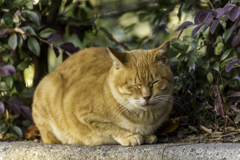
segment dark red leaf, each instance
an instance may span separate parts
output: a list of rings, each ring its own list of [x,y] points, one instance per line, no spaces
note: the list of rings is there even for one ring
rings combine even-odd
[[[231,9],[229,13],[229,19],[234,22],[238,17],[240,14],[240,8],[239,7],[235,7]]]
[[[62,57],[62,62],[66,60],[69,56],[64,50]]]
[[[54,46],[52,46],[55,54],[57,58],[59,55],[59,49]]]
[[[227,97],[240,97],[240,92],[236,92],[232,94]]]
[[[19,97],[13,97],[9,99],[8,103],[11,104],[24,105],[23,99],[22,101]]]
[[[15,113],[15,114],[19,116],[21,112],[20,107],[20,105],[16,104],[9,104],[9,108],[11,108]]]
[[[231,43],[232,47],[237,46],[235,45],[239,44],[240,40],[240,34],[236,35],[233,39]]]
[[[215,102],[214,109],[215,111],[220,113],[225,120],[225,115],[224,114],[222,102],[220,93],[217,86],[215,85],[213,88],[213,90],[215,94]]]
[[[183,31],[183,29],[182,29],[178,36],[178,40],[181,35]]]
[[[200,24],[201,22],[199,20],[200,16],[201,16],[206,13],[212,12],[212,10],[208,9],[202,9],[204,10],[200,10],[196,15],[194,19],[194,23],[196,24]]]
[[[1,100],[0,103],[0,113],[4,113],[5,111],[5,107],[3,102]]]
[[[33,121],[32,114],[32,112],[30,108],[26,106],[22,105],[20,107],[23,115],[28,119],[31,121]]]
[[[192,22],[188,21],[187,21],[183,23],[178,27],[177,31],[181,30],[187,27],[188,26],[194,24]]]
[[[225,71],[228,72],[232,69],[235,64],[236,62],[237,64],[238,58],[236,57],[232,59],[232,62],[231,60],[227,62],[227,66],[225,67]]]
[[[218,20],[214,20],[210,28],[210,32],[213,34],[217,26],[218,26],[220,22],[219,18]]]
[[[199,29],[200,29],[203,24],[199,24],[199,25],[195,27],[192,31],[191,37],[192,35],[192,38]]]
[[[236,112],[240,112],[239,110],[235,105],[231,105],[230,108],[234,110]]]
[[[48,40],[49,42],[53,42],[61,39],[63,37],[61,35],[57,33],[54,33],[48,36]]]
[[[70,53],[74,53],[80,50],[80,48],[79,47],[75,47],[72,43],[68,42],[61,44],[60,47],[61,48],[66,51]]]

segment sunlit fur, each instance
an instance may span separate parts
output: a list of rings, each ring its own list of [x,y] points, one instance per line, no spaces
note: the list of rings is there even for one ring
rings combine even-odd
[[[161,126],[164,121],[168,119],[172,106],[173,99],[171,94],[173,85],[173,76],[169,66],[167,57],[170,41],[153,50],[134,50],[125,52],[121,52],[111,48],[90,48],[77,52],[61,64],[56,70],[45,77],[38,86],[35,92],[33,106],[33,118],[41,134],[42,139],[44,143],[82,144],[87,145],[120,144],[126,146],[133,145],[140,145],[144,143],[156,143],[157,139],[154,133],[159,126]]]

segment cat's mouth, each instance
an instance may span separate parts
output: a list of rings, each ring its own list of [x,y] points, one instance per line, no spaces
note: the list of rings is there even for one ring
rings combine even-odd
[[[148,103],[145,103],[147,104],[142,105],[142,107],[147,108],[149,108],[155,106],[155,104],[150,103],[152,104]]]

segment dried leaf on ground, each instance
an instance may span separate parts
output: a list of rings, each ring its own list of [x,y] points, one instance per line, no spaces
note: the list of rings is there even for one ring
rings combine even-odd
[[[212,129],[209,129],[201,125],[200,124],[201,129],[202,129],[207,132],[207,133],[212,134]]]
[[[166,122],[163,126],[158,129],[157,134],[158,135],[166,135],[176,130],[179,126],[181,121],[181,117],[178,117],[174,119]]]
[[[34,139],[36,137],[40,136],[39,131],[35,124],[32,125],[26,129],[25,133],[24,134],[26,139]]]

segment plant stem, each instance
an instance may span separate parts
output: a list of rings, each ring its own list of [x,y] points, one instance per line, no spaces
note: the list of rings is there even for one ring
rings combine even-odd
[[[209,3],[212,9],[215,9],[210,0],[208,0]]]

